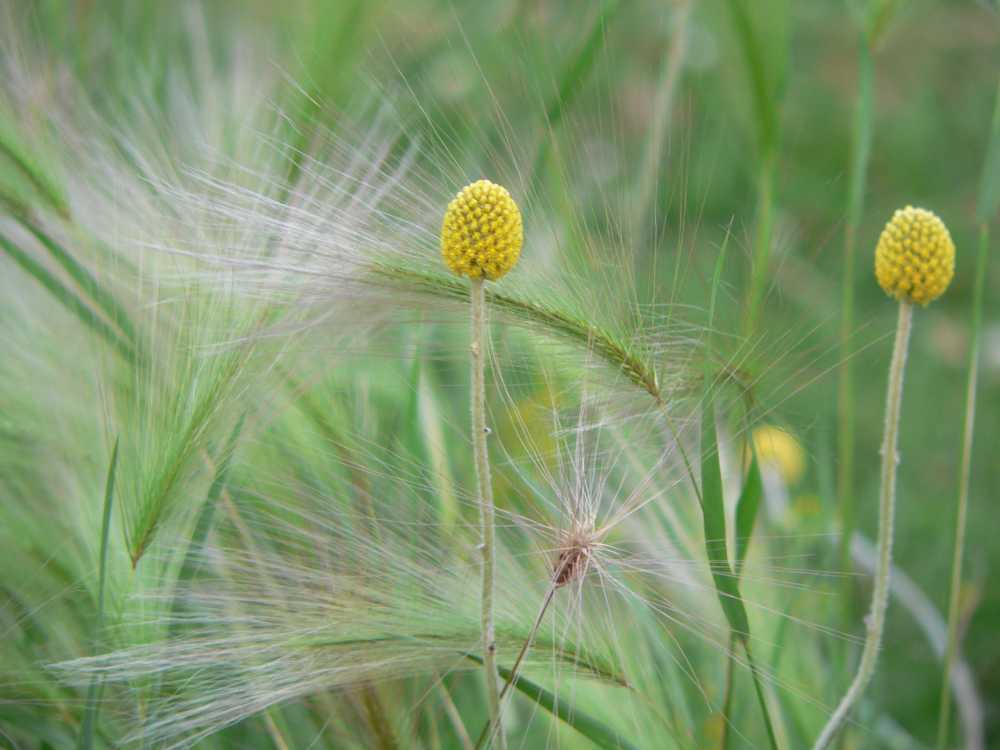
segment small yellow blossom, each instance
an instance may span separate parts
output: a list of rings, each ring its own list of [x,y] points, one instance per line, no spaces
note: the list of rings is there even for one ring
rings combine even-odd
[[[895,212],[880,236],[875,253],[875,269],[878,282],[885,292],[899,301],[926,305],[944,293],[954,274],[955,248],[949,232],[940,218],[928,210],[908,206]]]
[[[763,426],[754,430],[752,436],[755,451],[759,462],[763,466],[768,464],[777,470],[786,484],[793,485],[801,478],[805,470],[805,458],[803,450],[798,441],[789,433],[779,428],[771,426]]]
[[[523,241],[522,219],[518,207],[506,189],[487,180],[479,180],[463,188],[450,203],[444,217],[441,233],[441,250],[444,261],[453,272],[473,278],[499,279],[517,263]]]

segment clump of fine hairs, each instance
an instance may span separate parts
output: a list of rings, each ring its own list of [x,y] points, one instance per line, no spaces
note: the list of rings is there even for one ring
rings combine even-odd
[[[904,4],[874,1],[803,8],[779,1],[562,3],[326,2],[12,2],[0,3],[0,746],[22,748],[374,749],[736,750],[847,747],[988,747],[994,729],[980,684],[992,653],[987,570],[997,551],[981,541],[990,476],[975,438],[978,374],[988,383],[990,236],[1000,198],[1000,93],[983,44],[970,44],[957,30],[974,28],[983,41],[994,20],[986,5],[897,14]],[[909,69],[927,23],[953,29],[886,100],[885,71]],[[928,510],[955,522],[950,574],[927,549],[942,537]],[[964,420],[942,418],[963,361],[966,377]],[[874,247],[874,277],[854,272],[856,248]],[[829,60],[848,61],[836,86],[817,87]],[[888,366],[888,388],[863,374]],[[960,133],[966,148],[938,149]],[[885,395],[885,421],[869,412]],[[800,55],[804,39],[824,55]]]

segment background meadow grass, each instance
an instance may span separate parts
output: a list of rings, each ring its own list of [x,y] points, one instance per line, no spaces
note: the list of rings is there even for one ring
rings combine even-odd
[[[474,742],[486,715],[478,678],[453,644],[475,644],[477,611],[453,608],[465,576],[475,581],[475,495],[467,431],[467,325],[461,287],[444,296],[433,233],[451,193],[481,175],[509,184],[526,217],[524,261],[496,291],[490,394],[507,610],[500,616],[501,653],[513,653],[528,633],[563,515],[545,478],[575,476],[577,444],[588,457],[581,473],[656,499],[608,540],[638,560],[606,603],[597,588],[552,613],[527,675],[558,702],[518,695],[508,729],[513,747],[588,746],[569,717],[553,719],[561,700],[634,747],[718,747],[725,664],[718,649],[640,604],[659,590],[724,646],[727,636],[699,540],[702,519],[676,456],[649,396],[659,390],[684,425],[702,399],[704,365],[730,365],[754,384],[754,423],[777,423],[797,435],[807,461],[784,518],[760,517],[744,584],[760,660],[795,687],[771,686],[781,747],[807,747],[853,672],[857,645],[772,615],[760,603],[857,637],[870,589],[866,576],[849,574],[838,552],[838,370],[850,359],[855,395],[853,491],[859,532],[874,539],[885,375],[896,308],[875,285],[871,260],[879,230],[899,205],[931,207],[948,225],[957,246],[957,276],[944,298],[917,313],[904,399],[895,561],[946,618],[982,174],[1000,77],[1000,14],[988,3],[962,2],[508,2],[270,2],[180,4],[106,0],[2,4],[4,82],[0,96],[0,261],[2,530],[0,742],[16,747],[73,747],[93,720],[95,746],[143,740],[144,728],[196,721],[200,705],[215,723],[241,703],[261,710],[201,742],[206,747],[462,747],[462,721]],[[990,503],[1000,475],[993,449],[1000,437],[1000,269],[988,265],[962,606],[963,647],[984,707],[984,746],[999,747],[1000,590],[990,579],[1000,560]],[[846,747],[921,747],[935,744],[941,667],[914,619],[894,599],[879,668]],[[871,149],[857,214],[852,321],[842,342],[843,276],[862,28],[872,39]],[[767,747],[748,671],[736,669],[731,747]],[[155,646],[176,635],[219,639],[202,670],[144,671],[142,660],[176,669],[189,652]],[[296,657],[344,631],[368,646],[336,652],[335,664]],[[262,264],[273,246],[294,248],[302,273],[283,275]],[[344,280],[367,252],[384,264],[375,281]],[[254,677],[254,648],[295,652]],[[658,573],[659,557],[682,560],[699,584]],[[52,666],[109,651],[119,656],[66,671]],[[358,208],[374,185],[389,196],[372,213]],[[448,647],[427,638],[447,610]],[[740,437],[736,407],[723,414],[721,431]],[[573,434],[577,407],[601,428]],[[248,650],[228,649],[224,637],[246,629]],[[309,249],[335,230],[342,232],[315,258]],[[603,366],[616,358],[652,368]],[[955,728],[950,744],[973,747]]]

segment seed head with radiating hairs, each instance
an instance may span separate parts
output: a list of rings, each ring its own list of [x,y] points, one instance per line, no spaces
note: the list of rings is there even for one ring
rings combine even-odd
[[[474,278],[499,279],[517,263],[523,241],[522,219],[518,207],[506,189],[485,179],[474,182],[462,189],[450,203],[444,217],[441,233],[441,250],[443,259],[450,269],[457,274]]]
[[[914,302],[925,305],[937,298],[945,291],[954,274],[955,248],[947,228],[938,216],[927,210],[909,206],[896,211],[879,238],[875,256],[875,270],[878,283],[887,294],[903,302]]]

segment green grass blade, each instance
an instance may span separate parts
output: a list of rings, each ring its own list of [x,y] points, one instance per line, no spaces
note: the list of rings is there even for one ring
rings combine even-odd
[[[68,216],[69,212],[65,198],[56,186],[37,165],[34,159],[16,143],[11,134],[4,128],[0,128],[0,153],[23,175],[36,191],[54,211],[62,216]]]
[[[778,744],[766,700],[758,669],[748,639],[744,639],[743,644],[751,674],[755,691],[761,711],[769,741],[772,750],[777,750]]]
[[[556,94],[546,107],[546,121],[548,126],[554,129],[560,122],[566,110],[570,107],[584,85],[596,61],[603,42],[603,37],[619,6],[620,0],[608,0],[603,5],[593,24],[587,37],[578,50],[572,61],[560,77]]]
[[[855,403],[853,372],[853,359],[849,350],[850,338],[854,332],[854,304],[856,237],[861,222],[873,132],[873,61],[868,39],[861,33],[858,45],[858,89],[852,136],[847,211],[844,235],[840,333],[841,362],[838,381],[838,506],[841,519],[840,564],[842,571],[849,572],[852,567],[850,544],[856,523],[854,480]],[[852,603],[852,582],[849,576],[845,576],[845,601],[848,611],[844,613],[849,616]]]
[[[749,631],[746,614],[735,578],[732,574],[728,554],[723,489],[716,430],[711,367],[707,358],[704,370],[702,427],[701,434],[701,501],[706,551],[720,603],[731,628],[744,638]],[[708,347],[711,351],[711,338],[717,300],[728,243],[728,234],[716,260],[710,295],[708,328],[709,332]]]
[[[300,99],[289,110],[294,113],[294,122],[289,133],[289,158],[285,180],[279,202],[283,204],[300,178],[310,147],[310,142],[316,137],[316,125],[321,122],[322,109],[331,102],[336,103],[343,95],[344,84],[347,78],[345,61],[355,57],[364,40],[364,34],[358,32],[366,27],[366,16],[376,4],[353,0],[320,7],[328,11],[319,14],[319,18],[311,18],[309,35],[313,35],[305,64],[308,83],[304,90],[293,89],[293,95]]]
[[[233,455],[245,422],[245,414],[240,416],[222,451],[210,486],[198,515],[177,580],[179,585],[192,580],[197,568],[195,558],[202,546],[212,524],[217,502],[226,486]],[[172,611],[177,612],[180,608],[176,593],[172,605]]]
[[[781,63],[769,71],[766,56],[766,41],[755,27],[748,3],[743,0],[730,0],[727,4],[736,32],[750,81],[753,106],[757,123],[758,159],[756,224],[750,281],[746,303],[745,330],[749,335],[755,332],[766,283],[770,270],[771,238],[774,209],[775,177],[779,132],[778,106],[787,54],[787,43]],[[769,22],[778,21],[769,17]]]
[[[1000,85],[998,85],[996,100],[978,196],[976,214],[976,221],[980,224],[988,224],[994,217],[1000,204]]]
[[[963,423],[963,434],[957,495],[955,529],[949,593],[948,625],[939,706],[937,748],[944,748],[948,745],[951,704],[950,685],[951,673],[958,654],[959,638],[960,595],[968,509],[968,501],[976,410],[979,361],[982,333],[983,310],[989,251],[989,223],[1000,202],[1000,86],[998,86],[977,205],[977,217],[980,227],[970,325],[970,344],[967,365],[966,400]]]
[[[750,542],[763,493],[763,485],[755,452],[752,456],[746,480],[736,507],[736,548],[735,571],[739,577],[746,558]]]
[[[876,49],[890,26],[892,20],[904,3],[904,0],[874,0],[870,10],[867,26],[870,46]]]
[[[762,155],[770,154],[774,149],[777,139],[777,116],[774,96],[768,74],[762,42],[754,28],[752,19],[744,0],[729,0],[727,4],[735,27],[751,85],[752,99],[757,120],[759,147]]]
[[[42,265],[18,247],[5,236],[0,234],[0,244],[9,256],[28,274],[33,277],[58,301],[86,325],[101,336],[131,362],[136,360],[135,352],[132,346],[127,342],[74,292],[55,277]]]
[[[102,286],[94,276],[63,247],[24,215],[17,217],[18,221],[37,239],[50,255],[94,302],[107,318],[118,326],[133,347],[136,345],[136,335],[128,314],[109,291]]]
[[[749,635],[749,626],[745,608],[728,558],[725,514],[723,498],[723,489],[717,442],[714,409],[708,403],[703,412],[701,452],[703,457],[701,467],[702,473],[701,490],[703,523],[706,551],[720,604],[731,628],[744,640]]]
[[[731,645],[736,638],[744,645],[771,748],[776,750],[777,746],[772,723],[757,669],[750,652],[750,628],[745,606],[740,593],[738,580],[729,561],[723,489],[713,399],[713,384],[710,361],[706,358],[704,373],[703,406],[701,437],[701,502],[706,552],[720,605],[732,631]],[[755,458],[739,504],[744,507],[741,520],[739,510],[737,521],[738,536],[745,538],[744,549],[737,553],[737,570],[742,564],[762,491]],[[720,250],[713,276],[709,308],[709,351],[711,351],[711,334],[714,323],[715,309],[729,236]],[[728,710],[731,706],[732,674],[727,681],[725,704],[728,709],[723,721],[729,722]],[[731,652],[727,669],[731,670],[734,656]],[[725,739],[730,735],[726,729]]]
[[[541,141],[531,174],[536,174],[546,159],[551,143],[551,139],[564,115],[578,95],[587,79],[597,60],[607,28],[619,6],[620,0],[609,0],[604,3],[587,36],[572,60],[559,78],[554,94],[545,106],[545,125],[550,135]]]
[[[112,513],[115,479],[117,467],[119,442],[116,438],[106,480],[101,535],[99,566],[98,595],[95,631],[99,639],[103,628],[105,591],[110,523]],[[99,708],[101,680],[96,674],[91,680],[88,692],[84,718],[77,745],[80,750],[90,750],[93,746],[94,732],[98,716]]]
[[[513,686],[532,701],[544,708],[551,714],[570,726],[599,747],[609,750],[638,750],[635,746],[615,730],[572,706],[568,705],[566,701],[557,699],[552,693],[521,675],[513,675],[510,669],[498,665],[498,672],[503,679],[509,681],[513,678]],[[478,664],[482,664],[481,657],[470,652],[467,657]],[[487,724],[480,737],[480,743],[488,728]]]

